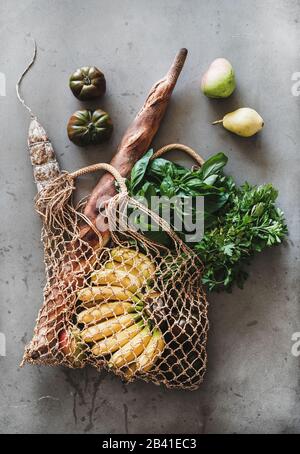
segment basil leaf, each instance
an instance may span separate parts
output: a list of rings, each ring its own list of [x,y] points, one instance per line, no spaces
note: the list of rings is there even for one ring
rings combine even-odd
[[[167,174],[167,169],[170,164],[170,162],[166,160],[161,158],[156,158],[158,159],[153,160],[149,166],[149,176],[152,176],[162,178]]]
[[[133,167],[131,173],[131,192],[136,191],[139,185],[143,179],[145,175],[150,159],[153,154],[153,149],[150,149]]]
[[[176,194],[176,188],[173,183],[173,181],[171,177],[167,175],[163,180],[160,186],[160,191],[162,196],[164,196],[164,195],[170,198]]]
[[[205,210],[209,213],[213,213],[221,209],[227,202],[229,198],[229,194],[227,193],[222,193],[218,194],[215,194],[209,195],[205,197]]]
[[[217,173],[227,164],[228,160],[227,156],[224,153],[220,152],[210,158],[204,163],[199,172],[204,180],[210,176]]]
[[[150,162],[148,169],[148,175],[156,178],[161,179],[168,175],[177,176],[184,174],[188,172],[188,170],[178,164],[176,164],[162,158],[158,158]]]
[[[207,185],[214,185],[218,178],[218,175],[217,174],[213,174],[207,177],[203,180],[203,183]]]

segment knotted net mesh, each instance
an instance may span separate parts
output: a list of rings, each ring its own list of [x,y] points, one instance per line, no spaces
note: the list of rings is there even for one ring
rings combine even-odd
[[[195,254],[178,238],[167,223],[127,194],[125,189],[109,200],[105,212],[111,231],[111,240],[105,247],[101,247],[101,235],[98,241],[87,241],[82,238],[82,227],[85,223],[90,228],[89,221],[83,214],[85,200],[75,206],[72,195],[75,188],[73,176],[65,172],[41,191],[36,201],[36,208],[43,221],[42,236],[46,276],[46,284],[44,290],[44,302],[38,315],[33,338],[25,350],[23,363],[61,365],[73,368],[80,368],[88,365],[112,371],[128,382],[138,378],[172,388],[196,389],[202,381],[206,366],[206,345],[208,325],[207,302],[201,284],[202,264]],[[168,248],[150,240],[144,233],[127,224],[128,213],[137,210],[166,232],[170,240]]]

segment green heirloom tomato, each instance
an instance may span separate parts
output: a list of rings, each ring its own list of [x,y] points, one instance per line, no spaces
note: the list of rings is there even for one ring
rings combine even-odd
[[[69,82],[69,86],[73,93],[78,99],[83,100],[89,100],[101,96],[105,93],[106,89],[106,81],[103,73],[96,67],[92,66],[93,67],[82,67],[76,70],[71,76]]]
[[[94,145],[99,144],[110,138],[113,130],[113,125],[109,114],[99,109],[94,111],[88,110],[81,110],[77,111],[70,117],[67,128],[68,135],[69,139],[77,145],[80,146]]]

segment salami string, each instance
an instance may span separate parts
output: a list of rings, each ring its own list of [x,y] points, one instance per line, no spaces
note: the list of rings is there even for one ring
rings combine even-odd
[[[33,45],[33,54],[31,59],[29,63],[21,75],[16,84],[16,90],[17,96],[20,102],[29,112],[32,118],[36,118],[32,110],[25,102],[23,98],[20,93],[20,89],[22,81],[24,77],[33,65],[36,59],[37,53],[37,47],[36,42],[32,37]]]

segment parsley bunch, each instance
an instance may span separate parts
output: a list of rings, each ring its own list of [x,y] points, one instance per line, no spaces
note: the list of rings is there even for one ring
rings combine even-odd
[[[278,193],[271,184],[255,186],[246,183],[240,188],[235,188],[231,194],[226,210],[222,213],[213,227],[206,230],[203,239],[194,247],[205,265],[203,277],[203,282],[209,290],[230,290],[234,283],[241,288],[248,274],[245,270],[245,264],[249,264],[251,257],[256,253],[281,242],[286,234],[287,230],[283,213],[280,209],[275,207],[275,203]]]

